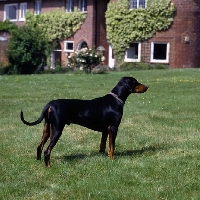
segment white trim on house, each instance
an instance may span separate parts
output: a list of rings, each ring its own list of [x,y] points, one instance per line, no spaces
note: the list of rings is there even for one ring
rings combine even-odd
[[[112,46],[113,45],[109,44],[109,50],[108,63],[109,67],[112,68],[115,66],[115,60]]]

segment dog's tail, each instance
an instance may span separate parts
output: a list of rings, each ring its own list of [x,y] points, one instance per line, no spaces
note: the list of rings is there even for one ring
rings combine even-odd
[[[23,123],[29,126],[33,126],[38,124],[42,122],[42,120],[48,116],[48,109],[51,107],[47,104],[44,108],[40,116],[36,121],[32,122],[28,122],[24,119],[23,112],[21,109],[20,116],[20,117]]]

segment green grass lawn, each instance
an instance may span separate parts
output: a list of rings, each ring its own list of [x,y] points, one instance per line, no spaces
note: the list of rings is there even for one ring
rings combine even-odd
[[[78,74],[35,75],[21,76],[0,76],[0,199],[4,200],[23,199],[35,200],[46,199],[93,200],[145,200],[164,199],[177,200],[200,199],[200,125],[199,121],[200,113],[200,69],[185,69],[183,70],[152,70],[142,71],[112,72],[100,75]],[[33,121],[38,118],[44,105],[52,99],[65,98],[91,99],[109,93],[122,76],[133,76],[143,83],[149,86],[149,90],[143,94],[133,94],[128,98],[124,107],[124,113],[116,141],[115,161],[110,160],[107,156],[103,156],[98,153],[101,134],[77,125],[66,126],[60,139],[51,154],[51,168],[46,168],[43,161],[43,153],[41,162],[36,160],[36,148],[41,139],[43,124],[32,127],[25,126],[20,120],[19,114],[22,107],[26,120]]]

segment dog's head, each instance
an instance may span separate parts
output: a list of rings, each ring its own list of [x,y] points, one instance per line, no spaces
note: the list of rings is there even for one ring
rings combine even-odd
[[[130,93],[143,93],[147,91],[148,88],[149,87],[138,82],[135,78],[131,77],[122,77],[122,79],[121,80],[126,89],[128,89]]]

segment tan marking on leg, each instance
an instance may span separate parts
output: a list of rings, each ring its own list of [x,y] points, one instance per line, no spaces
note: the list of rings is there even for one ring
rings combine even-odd
[[[37,159],[40,160],[41,158],[41,154],[44,146],[48,139],[50,135],[49,124],[46,122],[44,125],[43,131],[43,135],[40,143],[37,148]]]
[[[112,142],[112,134],[109,130],[108,135],[109,133],[109,143],[108,156],[112,159],[114,159],[114,148]]]

